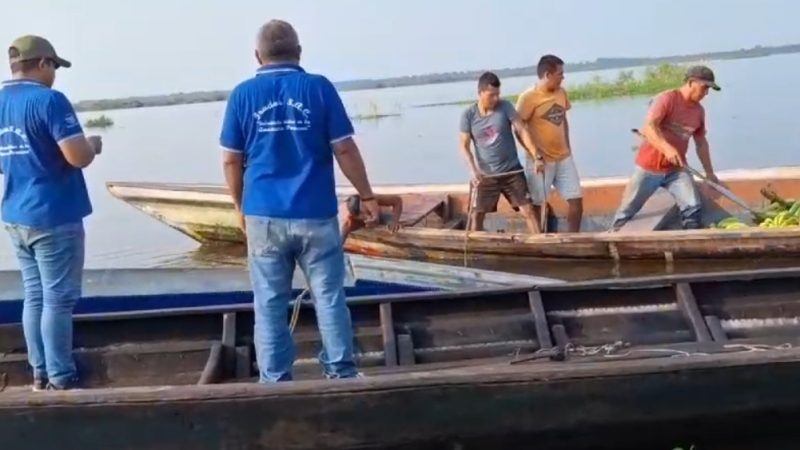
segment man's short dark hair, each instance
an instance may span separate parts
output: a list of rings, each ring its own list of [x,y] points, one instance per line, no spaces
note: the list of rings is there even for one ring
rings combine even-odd
[[[353,216],[358,216],[360,213],[360,195],[352,195],[347,197],[345,201],[347,209],[349,214]]]
[[[546,74],[550,73],[554,73],[559,67],[564,65],[564,61],[560,58],[552,54],[548,54],[541,57],[538,63],[537,68],[537,74],[539,78],[544,78]]]
[[[483,91],[490,87],[500,88],[501,84],[500,80],[497,75],[491,72],[484,72],[480,77],[478,83],[479,91]]]
[[[287,22],[280,20],[272,20],[261,27],[258,34],[257,47],[260,56],[271,61],[295,61],[300,59],[300,54],[301,50],[298,36],[292,25]]]

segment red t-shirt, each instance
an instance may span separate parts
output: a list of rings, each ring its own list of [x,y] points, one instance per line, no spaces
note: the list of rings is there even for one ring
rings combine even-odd
[[[705,136],[706,132],[704,108],[698,103],[685,100],[677,89],[661,93],[654,101],[648,113],[647,122],[656,121],[665,139],[679,152],[684,163],[686,163],[686,156],[690,138]],[[654,172],[668,172],[677,168],[667,161],[663,154],[646,141],[641,144],[636,159],[636,164],[646,170]]]

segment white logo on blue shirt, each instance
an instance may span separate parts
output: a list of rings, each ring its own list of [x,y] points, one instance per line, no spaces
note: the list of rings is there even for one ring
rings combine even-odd
[[[31,151],[28,138],[24,131],[19,128],[12,126],[8,126],[4,128],[0,128],[0,156],[22,155],[29,154]],[[12,139],[3,139],[8,136]]]
[[[278,100],[273,100],[253,114],[255,120],[258,126],[257,133],[270,133],[284,131],[308,131],[312,126],[310,118],[311,112],[309,108],[305,107],[303,103],[290,98],[285,102]],[[280,107],[292,109],[299,112],[304,117],[301,119],[297,119],[285,112],[283,118],[275,117],[279,113],[273,110]],[[272,116],[269,120],[265,120],[264,115],[268,113]]]

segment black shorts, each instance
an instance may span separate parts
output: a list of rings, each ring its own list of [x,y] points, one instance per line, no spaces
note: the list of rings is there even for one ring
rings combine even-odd
[[[525,177],[522,173],[518,173],[499,177],[491,177],[482,179],[480,183],[476,186],[475,199],[473,206],[473,211],[480,213],[491,213],[496,211],[498,202],[501,194],[503,195],[512,207],[517,208],[527,205],[532,205],[532,200]]]

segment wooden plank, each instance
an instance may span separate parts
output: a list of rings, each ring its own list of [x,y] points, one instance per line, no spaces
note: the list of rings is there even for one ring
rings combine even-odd
[[[538,290],[533,290],[528,292],[529,303],[531,311],[533,314],[536,330],[537,338],[541,349],[549,349],[553,347],[552,339],[551,338],[545,310],[543,304],[541,294]]]
[[[398,362],[400,366],[410,365],[414,365],[416,362],[412,337],[410,333],[401,333],[397,335],[398,358]]]
[[[678,217],[679,210],[672,196],[664,188],[659,188],[647,201],[639,212],[618,230],[620,232],[641,232],[658,230],[662,228],[669,222]]]
[[[676,283],[674,287],[676,295],[676,299],[680,309],[689,322],[694,332],[698,342],[710,342],[712,339],[702,315],[701,314],[692,290],[690,284],[686,283]]]
[[[442,227],[442,229],[453,230],[459,229],[463,229],[464,227],[464,223],[465,219],[463,216],[461,217],[454,218],[445,223]]]
[[[379,307],[380,320],[382,333],[385,365],[388,367],[398,366],[398,358],[397,343],[392,312],[392,307],[391,303],[381,303]]]
[[[421,221],[430,214],[443,207],[446,202],[446,197],[436,196],[434,197],[424,197],[417,199],[413,199],[417,201],[404,200],[403,211],[400,221],[403,226],[412,227]]]
[[[720,342],[724,343],[729,341],[727,334],[722,327],[720,319],[714,315],[708,315],[704,317],[707,326],[710,331],[712,337],[715,342]]]
[[[237,322],[237,314],[234,312],[223,314],[222,320],[223,324],[222,329],[221,343],[222,347],[222,370],[224,378],[231,376],[236,372],[236,358]]]
[[[557,346],[562,349],[566,349],[570,344],[570,340],[568,335],[564,326],[560,324],[552,325],[552,332]]]
[[[248,378],[252,376],[253,367],[252,363],[251,348],[248,344],[243,346],[239,346],[235,348],[236,360],[235,378],[240,379]]]
[[[208,359],[197,384],[201,385],[218,383],[223,377],[224,368],[223,365],[223,345],[219,342],[214,342],[211,346]]]

